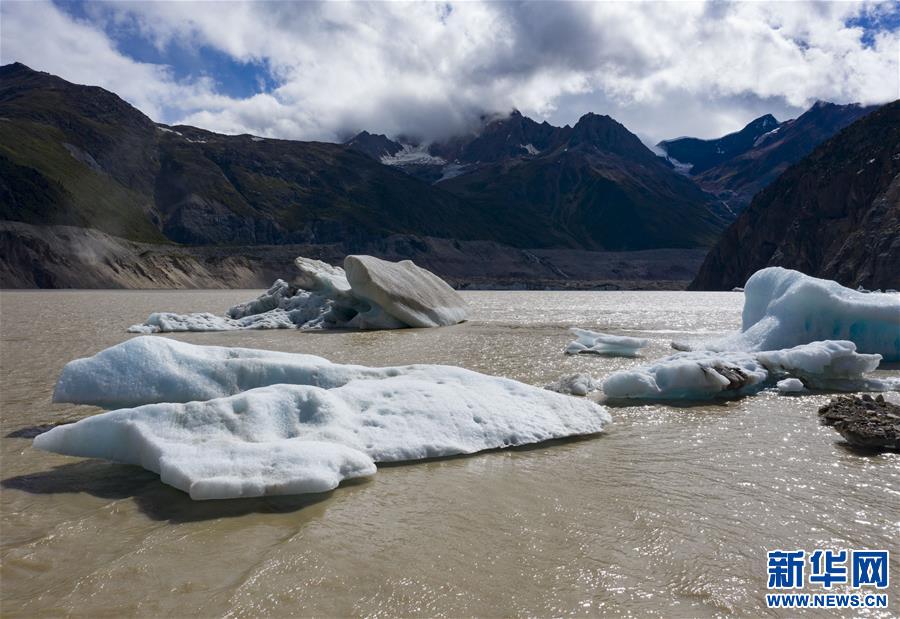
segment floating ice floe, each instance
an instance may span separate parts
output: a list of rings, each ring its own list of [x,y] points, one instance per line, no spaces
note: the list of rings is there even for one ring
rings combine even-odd
[[[776,385],[777,389],[780,393],[798,393],[805,392],[806,389],[802,381],[796,378],[789,378],[778,381]]]
[[[395,263],[368,256],[347,256],[342,269],[320,261],[301,257],[294,260],[297,271],[292,283],[279,279],[262,295],[256,299],[231,307],[223,317],[208,313],[177,314],[162,312],[152,313],[145,323],[129,327],[128,332],[146,334],[162,332],[294,328],[308,329],[327,328],[388,329],[411,327],[434,327],[455,324],[466,319],[467,309],[463,298],[439,277],[407,260]]]
[[[593,379],[589,374],[583,373],[579,373],[571,375],[565,376],[543,387],[548,390],[569,395],[584,396],[591,392],[600,388],[600,384]]]
[[[633,369],[618,371],[606,378],[601,387],[605,394],[612,399],[705,399],[717,397],[736,397],[753,394],[776,381],[791,378],[802,379],[801,385],[824,390],[851,391],[855,390],[884,391],[900,389],[900,379],[889,378],[881,379],[866,377],[866,373],[876,369],[881,359],[881,355],[857,353],[855,343],[848,341],[824,341],[807,344],[784,350],[757,352],[722,352],[704,351],[682,352]]]
[[[713,353],[702,351],[698,352],[682,352],[633,369],[614,372],[603,381],[602,388],[607,397],[615,399],[702,399],[725,395],[746,395],[757,391],[768,377],[768,373],[751,354],[743,353]]]
[[[392,462],[464,454],[600,432],[611,419],[604,408],[592,402],[562,395],[510,380],[449,366],[423,365],[382,368],[334,364],[315,356],[242,349],[196,346],[163,338],[140,337],[66,365],[53,400],[104,405],[142,405],[92,416],[73,424],[59,426],[35,438],[34,447],[73,456],[96,457],[142,466],[160,474],[162,481],[183,490],[196,499],[241,497],[323,491],[336,487],[341,480],[374,474],[376,462]]]
[[[854,342],[860,352],[880,354],[887,361],[900,361],[900,299],[895,295],[880,293],[863,293],[844,287],[833,281],[814,278],[799,272],[778,267],[770,267],[756,272],[746,283],[741,332],[721,339],[691,346],[680,343],[672,343],[678,350],[703,349],[717,351],[750,351],[777,350],[817,341],[832,340],[848,340]]]
[[[638,356],[638,351],[649,344],[649,340],[624,336],[611,335],[578,328],[569,328],[570,332],[574,334],[577,339],[569,343],[564,350],[566,354],[595,354],[599,355],[633,357]]]

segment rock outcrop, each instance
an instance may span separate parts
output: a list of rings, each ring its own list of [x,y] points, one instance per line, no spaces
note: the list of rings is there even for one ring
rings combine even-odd
[[[818,413],[822,424],[833,427],[851,445],[868,448],[900,450],[900,406],[886,401],[881,394],[874,398],[866,394],[861,397],[851,396],[839,396],[820,408]]]

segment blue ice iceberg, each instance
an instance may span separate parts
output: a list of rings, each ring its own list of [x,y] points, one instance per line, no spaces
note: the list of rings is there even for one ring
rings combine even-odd
[[[715,351],[760,351],[784,349],[816,341],[844,340],[853,342],[861,353],[880,354],[885,361],[900,361],[900,295],[884,293],[863,293],[845,287],[833,281],[810,277],[800,272],[779,267],[770,267],[758,271],[750,277],[745,286],[741,332],[721,339],[692,346],[676,344],[679,349],[703,349]]]

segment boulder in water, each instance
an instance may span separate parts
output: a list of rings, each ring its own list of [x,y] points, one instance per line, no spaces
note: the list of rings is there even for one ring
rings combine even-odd
[[[818,413],[822,424],[833,427],[851,445],[868,448],[900,450],[900,406],[886,401],[881,394],[874,398],[866,394],[861,397],[849,396],[838,396],[820,408]]]

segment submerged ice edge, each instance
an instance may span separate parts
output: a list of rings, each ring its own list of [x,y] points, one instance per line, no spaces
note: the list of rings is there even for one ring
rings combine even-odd
[[[34,439],[37,448],[75,456],[103,458],[142,466],[160,474],[162,480],[199,498],[229,498],[327,490],[352,477],[372,475],[376,462],[393,462],[465,454],[601,432],[611,419],[607,411],[596,403],[551,392],[519,382],[451,366],[421,365],[387,368],[339,365],[318,357],[244,349],[196,346],[164,338],[138,337],[67,365],[57,387],[56,400],[110,404],[113,399],[139,405],[89,417],[73,424],[59,426]]]

